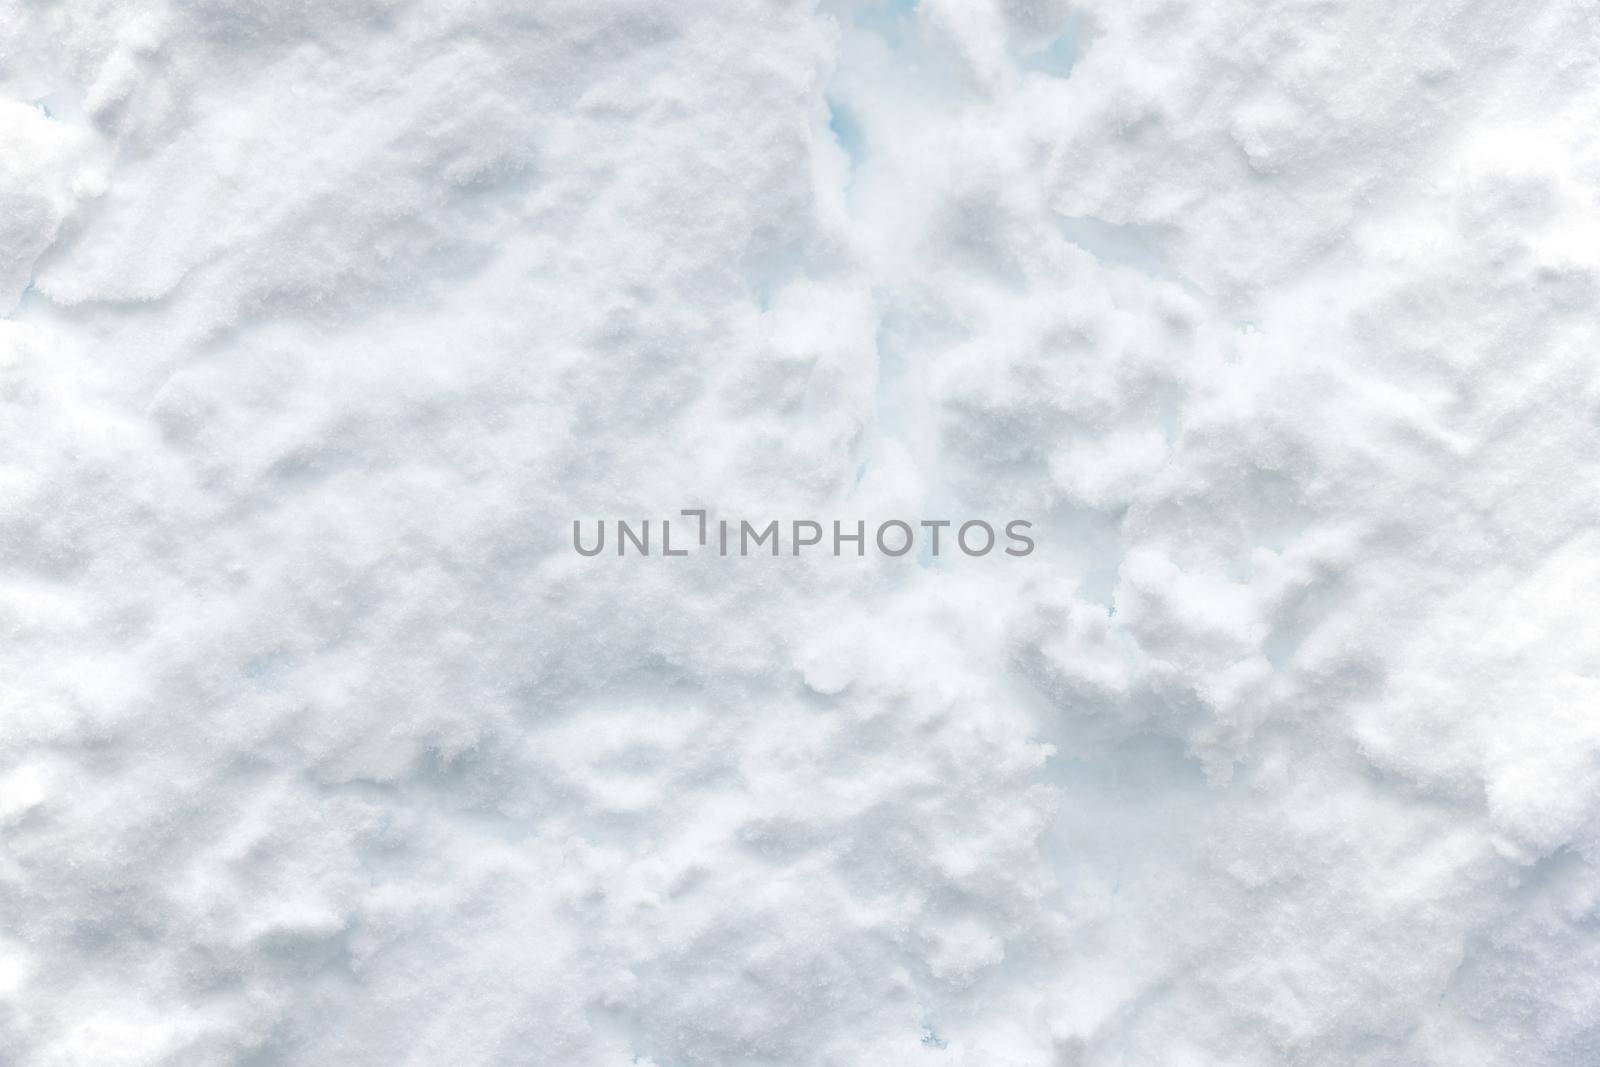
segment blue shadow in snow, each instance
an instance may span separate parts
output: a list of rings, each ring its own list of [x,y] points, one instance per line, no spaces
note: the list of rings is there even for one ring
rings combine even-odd
[[[856,15],[855,24],[858,28],[876,33],[892,44],[900,43],[914,17],[919,0],[887,0],[887,2],[876,4],[862,10]]]
[[[1023,70],[1033,71],[1059,78],[1067,78],[1083,54],[1085,24],[1081,16],[1075,15],[1067,20],[1059,36],[1043,49],[1026,54],[1020,58],[1019,65]]]
[[[840,146],[847,155],[852,168],[858,165],[865,156],[865,139],[860,125],[852,109],[847,105],[829,97],[826,101],[829,111],[829,127]]]

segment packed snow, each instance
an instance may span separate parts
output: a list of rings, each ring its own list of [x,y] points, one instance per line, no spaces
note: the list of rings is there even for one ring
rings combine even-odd
[[[0,0],[0,1062],[22,1066],[1141,1067],[1593,1067],[1600,1055],[1600,16],[1592,0],[538,0]],[[689,508],[721,521],[1028,520],[1037,548],[1027,553],[575,553],[573,523],[676,519]]]

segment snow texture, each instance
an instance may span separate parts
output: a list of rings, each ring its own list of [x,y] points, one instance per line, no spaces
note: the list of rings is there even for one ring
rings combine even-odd
[[[1589,0],[320,0],[0,0],[0,1062],[31,1067],[178,1065],[1153,1067],[1590,1067],[1600,1059],[1600,10]],[[665,517],[696,506],[719,518],[1031,518],[1040,544],[1032,556],[579,557],[571,520]]]

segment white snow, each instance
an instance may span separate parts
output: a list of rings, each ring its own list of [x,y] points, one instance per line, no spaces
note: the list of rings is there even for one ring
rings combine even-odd
[[[0,1063],[43,1067],[197,1064],[1111,1067],[1366,1065],[1586,1067],[1600,1058],[1600,17],[1589,1],[1063,0],[0,0]],[[1032,556],[578,557],[571,521],[675,517],[686,507],[730,519],[1032,519]]]

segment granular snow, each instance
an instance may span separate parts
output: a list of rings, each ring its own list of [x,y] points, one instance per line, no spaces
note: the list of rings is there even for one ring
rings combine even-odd
[[[1600,1058],[1600,20],[1593,2],[1159,0],[331,0],[0,0],[0,1062],[37,1067],[168,1065],[763,1065],[1588,1067]],[[686,508],[720,519],[1031,520],[1034,553],[578,555],[571,524],[678,516]]]

